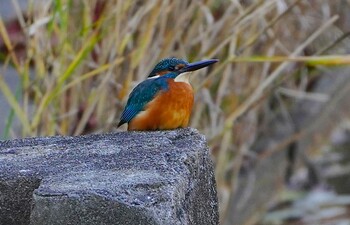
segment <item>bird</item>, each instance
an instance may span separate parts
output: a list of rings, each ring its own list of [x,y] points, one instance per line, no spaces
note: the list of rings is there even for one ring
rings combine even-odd
[[[183,59],[173,58],[165,58],[158,63],[149,74],[147,79],[138,84],[131,92],[126,105],[121,115],[120,121],[117,126],[118,127],[126,123],[128,124],[128,131],[142,131],[169,130],[187,127],[189,122],[194,100],[194,92],[189,80],[189,76],[191,72],[211,65],[219,61],[216,59],[209,59],[190,63]]]

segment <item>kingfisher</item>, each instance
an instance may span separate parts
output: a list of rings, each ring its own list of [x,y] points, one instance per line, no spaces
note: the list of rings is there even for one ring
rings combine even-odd
[[[163,130],[169,130],[179,128],[187,127],[189,122],[194,100],[194,94],[193,89],[189,82],[189,76],[191,72],[208,66],[218,62],[217,58],[190,63],[182,59],[174,58],[165,58],[158,63],[149,74],[146,80],[140,83],[134,88],[130,94],[126,105],[120,119],[118,127],[128,122],[128,131]]]

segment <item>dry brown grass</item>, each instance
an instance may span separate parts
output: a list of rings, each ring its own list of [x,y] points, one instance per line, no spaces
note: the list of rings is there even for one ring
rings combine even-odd
[[[345,1],[316,1],[262,0],[242,1],[234,0],[162,1],[158,0],[140,1],[103,0],[79,1],[58,0],[46,2],[42,5],[29,8],[27,12],[18,15],[26,46],[24,56],[11,51],[15,47],[1,21],[0,26],[1,36],[8,51],[3,60],[5,66],[15,66],[21,80],[21,104],[0,77],[0,87],[21,123],[21,136],[59,135],[76,135],[92,132],[96,133],[114,130],[115,126],[129,93],[136,84],[144,79],[155,64],[164,57],[174,56],[193,61],[208,58],[219,58],[220,62],[207,71],[195,72],[192,82],[196,90],[196,102],[193,112],[191,126],[196,128],[206,135],[214,157],[222,211],[224,211],[234,178],[240,166],[242,157],[256,138],[256,134],[263,122],[258,117],[270,111],[267,100],[270,95],[283,95],[283,99],[291,100],[300,93],[307,97],[306,84],[310,79],[307,73],[301,73],[306,65],[285,58],[326,53],[324,47],[331,46],[345,33],[340,29],[330,38],[326,39],[323,50],[317,53],[320,48],[313,46],[314,40],[326,36],[330,29],[336,29],[334,24],[338,18],[334,12]],[[261,56],[262,63],[235,62],[241,58],[254,60],[253,56]],[[286,56],[281,60],[268,60],[272,56]],[[302,58],[298,61],[308,62],[309,58]]]

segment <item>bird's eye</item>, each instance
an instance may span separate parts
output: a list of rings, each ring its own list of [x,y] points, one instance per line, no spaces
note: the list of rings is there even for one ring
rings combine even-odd
[[[174,66],[170,66],[168,67],[169,71],[174,71],[175,69],[175,67]]]

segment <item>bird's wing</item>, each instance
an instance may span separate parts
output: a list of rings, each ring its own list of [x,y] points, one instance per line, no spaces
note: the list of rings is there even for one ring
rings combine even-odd
[[[125,123],[127,123],[133,119],[137,114],[144,110],[145,106],[152,100],[153,100],[156,94],[161,90],[165,88],[163,82],[160,83],[153,79],[152,80],[150,79],[151,80],[146,80],[142,82],[133,89],[131,93],[127,102],[127,104],[121,116],[120,121],[118,125],[118,127]]]

